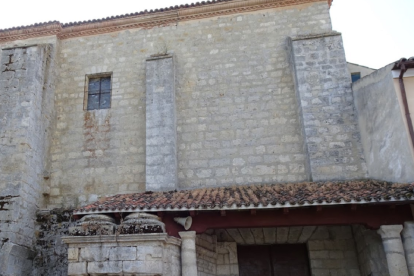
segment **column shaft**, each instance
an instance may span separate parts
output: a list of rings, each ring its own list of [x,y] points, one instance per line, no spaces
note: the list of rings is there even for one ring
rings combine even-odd
[[[196,232],[194,231],[190,231],[186,232],[179,232],[179,234],[182,239],[181,249],[182,271],[182,276],[197,276],[197,268],[196,247],[195,240],[196,236]]]

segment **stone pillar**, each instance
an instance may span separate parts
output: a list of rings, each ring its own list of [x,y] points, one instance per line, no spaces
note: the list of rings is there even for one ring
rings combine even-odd
[[[179,232],[179,234],[182,240],[181,249],[182,276],[197,276],[197,269],[196,246],[195,240],[196,236],[196,232],[194,231],[188,231],[186,232]]]
[[[172,56],[164,55],[157,57],[152,57],[146,61],[146,191],[152,191],[173,190],[177,188],[177,153],[176,122],[175,91],[175,83],[174,64]]]
[[[409,276],[403,245],[400,234],[403,228],[402,225],[385,225],[381,226],[378,232],[381,236],[383,243],[384,248],[386,255],[389,272],[390,276]]]
[[[414,276],[414,222],[405,222],[404,224],[404,228],[402,232],[404,251],[405,249],[405,256],[407,261],[408,271],[410,276]]]
[[[297,37],[291,39],[291,60],[300,116],[304,131],[304,149],[308,152],[307,169],[309,180],[318,181],[337,179],[358,179],[366,176],[366,168],[359,136],[352,91],[350,75],[348,71],[342,40],[340,33],[333,32],[324,34]]]

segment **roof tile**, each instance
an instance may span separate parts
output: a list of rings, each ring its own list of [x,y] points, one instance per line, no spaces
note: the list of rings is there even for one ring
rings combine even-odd
[[[366,201],[372,202],[395,200],[413,200],[414,184],[402,184],[371,180],[355,180],[351,181],[325,182],[310,182],[291,184],[283,184],[239,186],[176,191],[160,192],[149,192],[130,194],[122,194],[104,198],[96,202],[75,210],[75,213],[86,213],[107,210],[116,211],[152,209],[159,210],[171,208],[184,210],[193,209],[219,209],[233,207],[259,207],[268,207],[291,204],[291,206],[308,204],[317,205],[324,203],[345,203]]]

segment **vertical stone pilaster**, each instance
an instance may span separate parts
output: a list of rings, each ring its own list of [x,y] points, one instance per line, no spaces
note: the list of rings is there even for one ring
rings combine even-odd
[[[182,240],[181,246],[181,250],[182,276],[197,276],[197,266],[196,245],[195,241],[196,237],[196,232],[194,231],[189,231],[185,232],[179,232],[179,234]]]
[[[391,276],[408,276],[408,270],[403,245],[400,234],[403,228],[402,225],[382,225],[378,231],[381,236],[383,243],[384,248],[386,255],[389,272]]]
[[[335,32],[331,33],[293,38],[291,42],[291,59],[300,111],[301,120],[304,127],[305,145],[308,155],[308,167],[310,180],[317,181],[340,179],[354,179],[363,178],[366,174],[366,168],[359,136],[351,86],[351,81],[347,66],[341,35]]]
[[[176,118],[175,95],[175,83],[174,62],[172,56],[161,56],[148,59],[146,62],[146,190],[154,191],[169,190],[174,190],[177,186],[177,157]]]
[[[404,224],[404,228],[402,232],[404,251],[405,249],[405,255],[407,263],[408,268],[409,276],[414,276],[414,222],[410,221],[412,222],[405,222]]]

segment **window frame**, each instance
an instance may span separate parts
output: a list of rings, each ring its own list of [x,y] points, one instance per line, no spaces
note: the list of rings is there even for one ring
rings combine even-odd
[[[361,80],[361,72],[353,72],[355,73],[351,73],[351,82],[353,83],[359,80],[360,78]],[[357,76],[358,78],[354,80],[354,76]]]
[[[87,74],[85,75],[84,96],[84,104],[83,108],[85,111],[89,111],[106,109],[110,109],[112,106],[112,89],[113,83],[112,72],[102,72],[104,73],[92,74]],[[98,79],[105,78],[110,78],[110,82],[109,97],[110,98],[109,107],[105,108],[102,108],[88,109],[89,93],[89,83],[91,79]],[[100,88],[99,91],[99,97],[103,94]]]

